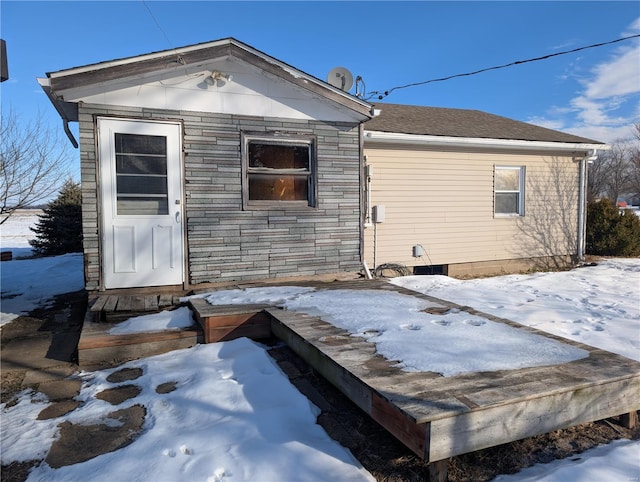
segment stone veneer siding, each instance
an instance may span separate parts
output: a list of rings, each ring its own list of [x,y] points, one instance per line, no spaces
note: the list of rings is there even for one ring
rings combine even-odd
[[[203,283],[314,275],[358,270],[360,266],[360,149],[358,124],[227,115],[198,112],[157,110],[94,105],[79,105],[85,270],[86,288],[93,291],[100,288],[100,268],[99,215],[95,118],[104,115],[138,119],[183,121],[183,130],[186,254],[188,261],[187,283],[190,287]],[[242,131],[312,134],[316,136],[317,186],[317,207],[297,209],[242,210],[242,169],[240,144]]]

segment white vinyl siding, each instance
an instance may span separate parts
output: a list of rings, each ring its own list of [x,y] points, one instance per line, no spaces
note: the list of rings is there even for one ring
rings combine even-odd
[[[576,233],[577,212],[578,166],[571,158],[526,154],[482,152],[462,152],[364,146],[367,163],[373,167],[371,185],[371,205],[385,205],[385,221],[377,226],[377,263],[400,263],[410,266],[427,264],[440,265],[514,259],[538,256],[575,254],[575,244],[569,233]],[[494,211],[494,166],[499,165],[512,165],[516,163],[527,169],[526,190],[527,216],[495,216]],[[365,248],[364,257],[371,268],[373,262],[373,226],[364,229]],[[423,245],[428,256],[412,258],[412,245]],[[541,231],[548,245],[536,239],[537,231]],[[557,186],[558,177],[566,179],[566,186]],[[549,212],[557,213],[554,219],[549,219]],[[553,171],[562,170],[562,176]]]

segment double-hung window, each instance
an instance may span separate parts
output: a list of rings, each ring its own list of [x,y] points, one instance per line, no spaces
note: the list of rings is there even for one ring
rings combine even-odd
[[[494,212],[496,216],[524,216],[524,206],[525,166],[495,166],[494,171]]]
[[[316,187],[314,141],[313,137],[273,135],[256,135],[244,134],[243,139],[243,204],[246,209],[254,209],[280,207],[315,207],[316,199]]]

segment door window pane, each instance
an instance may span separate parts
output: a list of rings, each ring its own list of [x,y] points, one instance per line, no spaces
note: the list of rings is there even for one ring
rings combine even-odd
[[[168,215],[167,164],[167,148],[166,137],[115,133],[117,211],[118,215]]]

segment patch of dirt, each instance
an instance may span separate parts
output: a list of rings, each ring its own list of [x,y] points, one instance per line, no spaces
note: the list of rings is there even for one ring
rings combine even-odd
[[[157,394],[165,394],[170,393],[176,390],[177,382],[166,382],[157,386],[155,390]]]
[[[53,443],[45,461],[53,468],[71,465],[89,460],[97,456],[117,450],[132,443],[141,433],[146,413],[146,409],[138,404],[131,407],[110,413],[107,417],[116,423],[111,423],[92,425],[78,425],[66,422],[60,423],[60,438]]]
[[[78,396],[81,388],[82,382],[79,378],[64,379],[39,383],[38,391],[46,395],[51,402],[69,399]]]
[[[25,316],[21,316],[2,326],[0,330],[0,341],[3,345],[14,339],[25,338],[29,337],[47,335],[40,330],[44,323],[42,319]]]
[[[142,376],[143,372],[142,368],[123,368],[109,375],[106,380],[111,383],[120,383],[126,381],[134,380]]]
[[[23,462],[15,462],[1,467],[0,476],[0,482],[22,482],[26,480],[31,469],[41,461],[36,460]]]
[[[23,372],[3,372],[1,376],[0,393],[0,403],[6,403],[8,408],[9,407],[17,403],[16,395],[23,390],[22,383],[25,377],[26,372],[22,371]]]
[[[80,402],[75,400],[63,400],[54,403],[48,406],[44,409],[38,414],[37,420],[46,420],[60,417],[76,409],[80,404]]]
[[[142,389],[138,386],[129,384],[103,390],[95,395],[96,398],[106,401],[113,405],[117,405],[140,394]]]
[[[276,341],[272,341],[269,353],[289,376],[293,384],[322,410],[317,420],[330,436],[346,447],[379,482],[408,482],[429,480],[429,465],[414,454],[323,378],[315,373],[307,364],[287,347]],[[537,463],[547,463],[555,459],[578,456],[587,449],[621,438],[640,439],[640,425],[632,430],[624,428],[616,417],[533,437],[452,458],[449,463],[448,482],[482,482],[491,480],[500,474],[510,474]],[[312,387],[308,394],[307,387]]]
[[[47,356],[52,359],[67,362],[77,363],[77,346],[87,306],[87,293],[83,290],[55,296],[48,308],[39,308],[29,313],[29,316],[21,316],[0,328],[0,343],[4,346],[14,340],[38,337],[39,338],[51,337],[51,343]],[[1,375],[0,391],[0,403],[9,403],[15,395],[23,390],[22,384],[26,371],[4,370]]]

